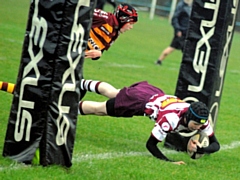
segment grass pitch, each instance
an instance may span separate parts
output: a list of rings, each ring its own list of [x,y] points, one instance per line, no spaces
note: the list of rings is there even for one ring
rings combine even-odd
[[[0,179],[62,179],[101,180],[130,179],[134,180],[177,179],[185,180],[192,179],[203,179],[216,180],[220,179],[237,180],[240,172],[239,165],[240,156],[239,155],[240,147],[239,132],[240,126],[238,114],[239,112],[239,105],[240,73],[239,69],[240,65],[239,57],[240,37],[240,33],[235,33],[232,44],[225,79],[216,129],[216,135],[221,145],[221,150],[218,152],[209,156],[204,156],[198,160],[193,160],[189,158],[187,154],[168,150],[163,148],[161,143],[159,146],[165,152],[168,157],[172,159],[185,161],[186,165],[177,166],[167,162],[161,161],[151,156],[145,147],[145,145],[154,124],[144,117],[124,118],[98,117],[96,116],[82,116],[78,118],[77,131],[73,157],[73,166],[69,169],[57,166],[51,166],[47,167],[35,166],[31,167],[16,163],[6,158],[0,157]],[[118,88],[129,85],[137,81],[146,80],[152,84],[162,88],[168,94],[174,94],[182,55],[180,51],[176,51],[167,57],[162,66],[155,66],[154,62],[165,47],[169,45],[173,32],[172,28],[167,19],[156,17],[152,20],[149,20],[149,14],[143,12],[139,12],[139,21],[132,30],[121,35],[109,51],[105,52],[99,61],[93,61],[86,59],[84,65],[84,75],[86,79],[96,79],[109,82]],[[29,6],[29,2],[21,0],[17,1],[11,0],[1,2],[0,11],[0,80],[15,83],[17,78],[19,65],[21,56],[22,45],[28,16]],[[2,152],[7,126],[9,113],[11,105],[12,95],[4,92],[0,92],[0,149]],[[100,101],[107,99],[92,93],[87,93],[84,99]],[[112,8],[106,7],[107,10]]]

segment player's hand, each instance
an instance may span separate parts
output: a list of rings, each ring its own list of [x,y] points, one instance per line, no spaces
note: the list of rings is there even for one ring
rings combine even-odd
[[[187,146],[188,150],[188,151],[192,152],[196,152],[197,150],[197,146],[200,146],[200,143],[196,140],[190,140],[189,144],[188,142],[188,148]]]
[[[180,165],[185,164],[185,162],[183,161],[178,161],[176,162],[172,162],[173,164]]]
[[[90,51],[86,51],[85,54],[85,58],[96,58],[101,56],[102,54],[103,53],[99,50],[88,50]]]
[[[178,37],[182,37],[182,32],[180,31],[178,31],[177,34]]]

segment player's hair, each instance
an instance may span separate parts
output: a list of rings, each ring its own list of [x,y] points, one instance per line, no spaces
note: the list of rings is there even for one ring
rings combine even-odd
[[[137,22],[138,20],[138,14],[136,9],[132,6],[126,3],[121,3],[123,4],[119,4],[113,13],[116,17],[118,21],[119,25],[119,29],[123,27],[124,25],[125,24],[131,22]]]
[[[202,102],[194,102],[192,103],[191,103],[186,114],[186,117],[187,123],[192,120],[198,123],[203,124],[207,121],[209,114],[209,110],[207,106]]]

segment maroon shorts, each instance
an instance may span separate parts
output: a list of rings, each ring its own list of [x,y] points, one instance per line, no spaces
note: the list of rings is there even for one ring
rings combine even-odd
[[[116,97],[107,101],[107,111],[108,115],[118,117],[126,117],[139,116],[143,116],[145,107],[146,104],[153,95],[158,94],[164,94],[164,92],[160,89],[152,85],[148,84],[148,82],[147,81],[143,81],[134,84],[129,87],[125,87],[119,91],[119,92]]]

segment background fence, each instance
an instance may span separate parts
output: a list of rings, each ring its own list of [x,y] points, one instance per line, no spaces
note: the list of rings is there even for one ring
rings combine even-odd
[[[180,0],[156,0],[155,13],[155,15],[166,17],[168,17],[170,16],[172,3],[174,1],[178,2]],[[123,3],[123,2],[131,4],[139,9],[139,11],[149,11],[150,14],[152,3],[153,0],[118,0],[115,2],[119,3]],[[240,12],[238,11],[237,17],[235,30],[240,31]]]

